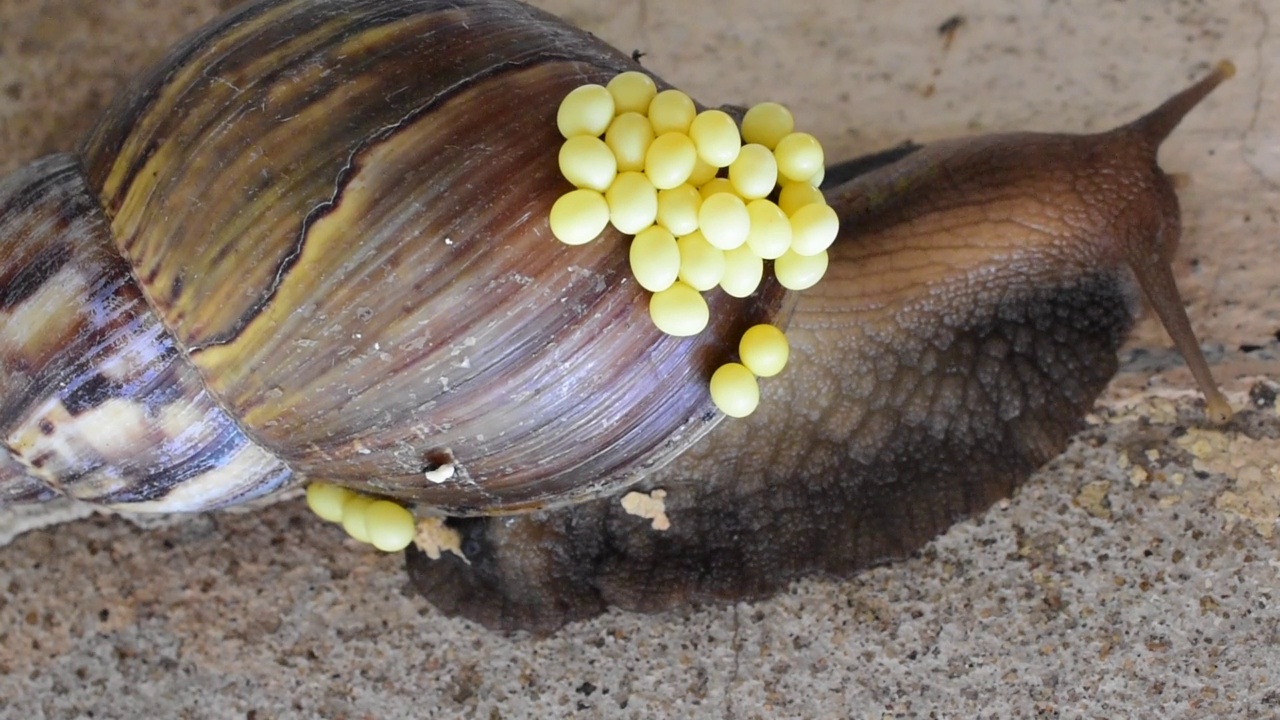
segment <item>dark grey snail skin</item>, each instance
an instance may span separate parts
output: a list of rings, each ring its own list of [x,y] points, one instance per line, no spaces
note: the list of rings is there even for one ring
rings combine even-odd
[[[880,157],[825,191],[845,223],[826,282],[798,297],[770,284],[741,308],[713,297],[714,327],[694,341],[662,337],[645,321],[644,294],[626,282],[625,238],[611,232],[585,251],[547,244],[546,210],[566,187],[555,171],[554,109],[568,88],[637,67],[625,54],[515,1],[268,0],[246,4],[181,45],[161,68],[114,104],[77,152],[37,162],[0,184],[0,249],[17,261],[0,268],[0,419],[9,452],[0,454],[0,502],[40,501],[60,492],[107,505],[150,510],[216,508],[314,478],[444,511],[464,557],[408,555],[418,589],[441,608],[503,629],[549,630],[612,605],[651,612],[677,604],[762,597],[809,573],[843,574],[908,554],[951,523],[988,507],[1064,446],[1115,369],[1115,352],[1145,296],[1157,308],[1204,386],[1212,417],[1227,415],[1191,337],[1167,268],[1178,232],[1176,197],[1153,158],[1160,141],[1226,69],[1131,126],[1090,138],[1028,134],[939,143],[901,157]],[[720,422],[704,391],[708,370],[729,357],[743,328],[761,320],[786,325],[794,350],[791,368],[766,385],[763,408],[749,420]],[[619,493],[664,490],[671,529],[660,532],[620,508]],[[29,329],[43,321],[65,334],[66,343],[33,343]],[[422,472],[447,460],[459,470],[453,483],[429,483]]]

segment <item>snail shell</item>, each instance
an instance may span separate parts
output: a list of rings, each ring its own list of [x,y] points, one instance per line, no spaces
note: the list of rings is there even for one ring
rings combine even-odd
[[[712,327],[694,339],[663,336],[648,320],[644,292],[628,277],[626,239],[612,231],[584,248],[554,242],[545,218],[567,185],[557,174],[556,105],[572,88],[639,67],[630,58],[550,16],[513,1],[265,0],[241,7],[187,41],[149,78],[116,102],[75,154],[42,159],[0,183],[0,430],[0,503],[39,501],[60,494],[132,510],[197,510],[233,504],[312,478],[440,508],[454,517],[464,559],[408,554],[413,580],[437,605],[499,627],[549,629],[612,604],[650,611],[676,603],[761,596],[813,571],[843,574],[908,553],[956,520],[986,508],[1062,448],[1116,368],[1115,352],[1145,297],[1157,310],[1204,388],[1211,417],[1230,415],[1194,342],[1168,266],[1179,232],[1176,195],[1154,158],[1161,140],[1230,69],[1226,66],[1141,119],[1114,132],[1088,137],[1022,134],[940,143],[830,170],[827,198],[843,220],[824,283],[798,297],[769,282],[745,304],[712,294]],[[748,326],[765,321],[788,327],[794,359],[787,373],[765,385],[761,411],[746,420],[720,423],[705,382]],[[654,534],[606,495],[629,484],[666,492],[672,529]],[[445,483],[430,482],[424,473],[447,463],[456,471]]]
[[[57,157],[27,168],[4,185],[4,287],[0,422],[9,442],[0,498],[35,499],[55,490],[87,501],[142,510],[198,510],[244,501],[307,477],[443,507],[454,513],[512,510],[588,496],[633,480],[641,470],[667,462],[715,423],[705,378],[745,329],[776,314],[783,294],[770,285],[739,313],[726,310],[727,298],[711,298],[714,325],[692,342],[663,335],[649,321],[643,292],[629,277],[624,237],[613,231],[587,249],[561,246],[549,234],[545,217],[565,187],[557,172],[556,104],[571,88],[637,67],[623,54],[537,10],[512,2],[441,3],[277,0],[246,5],[185,43],[152,77],[116,103],[81,146],[79,158]],[[455,466],[453,482],[426,482],[423,470],[446,462]]]

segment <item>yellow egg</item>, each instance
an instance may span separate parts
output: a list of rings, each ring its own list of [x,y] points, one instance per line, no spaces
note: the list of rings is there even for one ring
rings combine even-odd
[[[750,221],[750,229],[746,239],[746,245],[758,256],[764,259],[776,259],[788,250],[792,241],[792,228],[789,220],[778,206],[766,199],[756,199],[746,205]]]
[[[697,189],[687,183],[674,188],[658,191],[657,223],[677,236],[691,233],[698,229],[698,213],[703,199]]]
[[[352,495],[351,491],[343,487],[329,483],[313,482],[306,487],[306,500],[309,507],[316,515],[329,522],[341,522],[343,504]]]
[[[367,531],[365,511],[372,502],[373,498],[363,495],[353,493],[343,505],[341,523],[344,530],[353,538],[361,542],[369,543],[369,536]]]
[[[799,255],[808,256],[814,255],[829,248],[834,241],[839,231],[839,220],[834,209],[827,205],[815,203],[803,206],[790,217],[792,232],[791,250]]]
[[[803,290],[811,287],[821,280],[827,269],[828,263],[828,255],[826,251],[809,256],[803,256],[789,250],[774,261],[774,273],[778,280],[785,288],[793,290]]]
[[[618,172],[634,171],[638,172],[644,169],[645,156],[655,136],[648,119],[643,115],[633,112],[628,112],[617,116],[609,126],[605,134],[604,141],[615,157]]]
[[[742,146],[741,137],[737,126],[732,117],[720,110],[707,110],[698,114],[691,123],[689,134],[696,146],[698,157],[711,166],[719,168],[730,166],[738,156]]]
[[[790,181],[807,182],[823,169],[824,157],[823,150],[818,140],[810,134],[794,132],[780,139],[774,151],[779,174]]]
[[[748,416],[758,407],[760,395],[758,383],[754,375],[744,366],[738,363],[728,363],[715,370],[710,381],[710,395],[715,405],[726,415],[737,418]]]
[[[615,105],[613,97],[606,88],[597,84],[588,84],[576,88],[567,95],[558,108],[557,125],[561,135],[567,139],[578,135],[597,136],[602,135],[615,115]]]
[[[658,136],[649,147],[645,160],[645,174],[653,185],[660,190],[674,188],[686,182],[694,170],[697,154],[693,141],[686,134],[678,132],[667,132]]]
[[[667,132],[687,133],[696,114],[696,108],[691,98],[681,91],[672,89],[659,92],[651,102],[648,111],[648,116],[653,127],[655,134],[659,136]]]
[[[741,152],[735,161],[729,166],[728,175],[734,189],[741,197],[747,200],[767,197],[772,191],[777,183],[778,169],[774,154],[762,144],[749,144],[741,147]]]
[[[603,194],[593,190],[580,189],[564,194],[554,203],[549,216],[549,222],[553,235],[562,242],[571,245],[579,245],[584,244],[598,237],[610,220],[610,207]]]
[[[744,298],[752,294],[758,287],[763,277],[763,260],[747,244],[724,252],[725,266],[724,275],[720,282],[720,287],[731,297]]]
[[[711,165],[700,158],[695,161],[695,166],[688,181],[689,184],[696,188],[700,188],[715,178],[719,168]]]
[[[628,112],[645,113],[657,92],[655,83],[651,77],[641,72],[635,71],[627,71],[616,76],[607,83],[606,87],[613,97],[617,115]]]
[[[825,204],[825,198],[817,188],[807,182],[784,182],[779,194],[778,205],[786,215],[790,216],[803,206],[811,204]]]
[[[643,173],[636,172],[625,172],[619,174],[604,195],[609,209],[609,219],[618,230],[624,233],[633,235],[653,224],[657,213],[657,190]]]
[[[709,308],[701,294],[683,282],[678,281],[669,288],[653,294],[650,300],[650,315],[655,325],[662,331],[672,336],[685,337],[696,335],[705,328],[709,320]]]
[[[789,344],[783,332],[775,326],[764,324],[752,326],[744,333],[739,346],[739,355],[742,363],[757,377],[771,377],[778,374],[785,366],[789,357]]]
[[[699,291],[707,291],[719,284],[725,273],[725,260],[724,251],[711,245],[700,231],[680,237],[677,241],[680,256],[679,271],[679,280]]]
[[[370,543],[383,552],[397,552],[405,549],[413,540],[416,528],[413,516],[407,509],[396,503],[383,500],[377,500],[368,505],[364,511],[366,531]]]
[[[712,245],[723,250],[729,250],[740,246],[746,241],[750,228],[750,217],[742,198],[732,193],[717,193],[703,199],[699,212],[699,227],[708,242]]]
[[[636,235],[630,246],[629,259],[631,270],[637,281],[643,288],[651,292],[658,292],[669,288],[677,279],[681,265],[681,255],[677,242],[672,233],[662,227],[652,226]]]
[[[736,194],[730,182],[727,178],[714,178],[699,186],[699,192],[704,200],[712,195],[724,193]]]
[[[591,136],[581,135],[570,138],[562,145],[559,155],[559,166],[566,179],[578,188],[585,188],[603,192],[609,187],[617,173],[617,163],[614,152],[601,139]]]
[[[742,125],[743,140],[748,143],[758,143],[772,150],[776,147],[779,140],[792,132],[794,128],[794,120],[790,111],[784,106],[777,103],[767,102],[752,107],[745,113]]]

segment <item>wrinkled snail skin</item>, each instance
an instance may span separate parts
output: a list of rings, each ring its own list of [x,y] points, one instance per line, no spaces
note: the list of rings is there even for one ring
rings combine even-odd
[[[0,432],[0,504],[68,496],[137,511],[208,510],[316,479],[439,509],[461,536],[461,554],[433,561],[411,548],[407,567],[417,587],[439,608],[500,628],[546,631],[613,606],[654,612],[681,603],[759,598],[811,573],[840,575],[906,555],[959,519],[986,509],[1061,450],[1117,367],[1116,352],[1146,297],[1157,309],[1205,390],[1211,416],[1227,416],[1178,301],[1168,264],[1179,233],[1176,197],[1154,158],[1161,139],[1226,72],[1225,68],[1133,125],[1103,136],[1006,135],[896,150],[830,170],[845,181],[825,193],[843,221],[824,283],[797,295],[769,281],[746,302],[710,293],[712,325],[693,339],[664,336],[648,319],[647,296],[629,276],[627,238],[614,231],[581,248],[554,241],[546,216],[568,185],[558,174],[557,104],[573,88],[639,67],[626,55],[544,13],[513,1],[263,0],[242,6],[194,36],[109,110],[76,154],[41,159],[0,185]],[[748,327],[763,321],[786,327],[793,354],[787,371],[763,384],[761,409],[744,420],[723,421],[708,398],[707,379]],[[668,531],[623,511],[618,489],[665,490]],[[446,463],[456,472],[442,483],[423,474]]]
[[[636,490],[662,489],[671,528],[657,533],[611,498],[515,518],[456,518],[467,562],[446,553],[438,562],[410,549],[407,564],[417,587],[438,607],[499,629],[544,632],[615,606],[638,611],[765,597],[804,575],[840,576],[908,555],[955,522],[989,508],[1063,448],[1117,368],[1117,351],[1148,295],[1163,319],[1185,315],[1173,287],[1169,261],[1179,235],[1178,206],[1170,181],[1155,162],[1159,143],[1182,115],[1231,71],[1225,66],[1131,126],[1095,136],[1011,134],[936,143],[869,170],[825,193],[843,219],[827,278],[796,301],[787,330],[794,353],[788,372],[766,384],[760,411],[745,420],[721,425],[673,464],[643,481]],[[1211,383],[1204,386],[1211,416],[1227,404]],[[1204,362],[1193,338],[1181,347],[1191,366]]]

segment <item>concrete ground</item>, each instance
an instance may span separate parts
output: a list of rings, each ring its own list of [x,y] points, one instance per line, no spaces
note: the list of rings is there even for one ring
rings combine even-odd
[[[837,156],[866,152],[902,141],[1008,129],[1097,130],[1135,117],[1226,56],[1240,73],[1187,119],[1164,149],[1164,167],[1188,174],[1178,275],[1195,326],[1242,416],[1224,433],[1205,427],[1159,326],[1143,325],[1089,430],[1007,504],[950,531],[913,559],[842,583],[804,582],[774,600],[645,616],[611,613],[543,640],[497,636],[465,622],[443,618],[410,591],[399,560],[358,547],[293,501],[252,513],[204,515],[144,528],[118,518],[96,516],[19,535],[0,551],[0,718],[706,717],[751,718],[1059,717],[1280,718],[1280,544],[1273,534],[1280,500],[1280,422],[1268,377],[1278,375],[1280,299],[1273,291],[1280,254],[1280,7],[1274,0],[1227,0],[1211,3],[1092,0],[969,0],[965,2],[730,2],[546,0],[539,3],[627,49],[642,49],[648,66],[708,104],[779,100]],[[0,0],[0,171],[73,143],[108,97],[176,38],[216,13],[229,0]],[[37,516],[0,514],[0,538],[56,517],[48,507]],[[964,19],[948,37],[937,30],[954,12]]]

